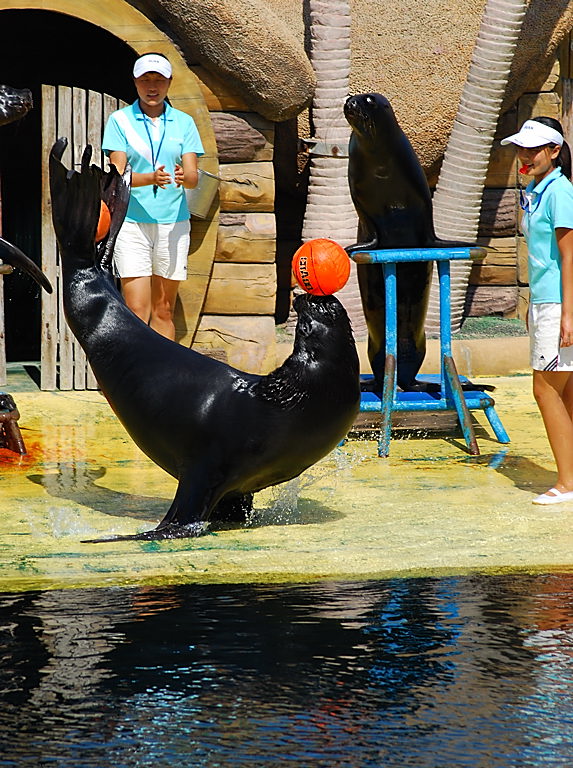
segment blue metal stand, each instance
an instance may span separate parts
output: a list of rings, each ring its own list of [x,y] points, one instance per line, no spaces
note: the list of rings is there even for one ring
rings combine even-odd
[[[382,457],[388,457],[391,437],[391,415],[393,411],[456,411],[469,452],[472,456],[480,454],[469,410],[479,409],[483,410],[499,442],[510,443],[509,438],[494,408],[495,400],[484,391],[463,391],[462,382],[467,380],[459,377],[452,356],[450,297],[450,261],[456,259],[470,259],[472,254],[471,248],[446,248],[442,249],[394,249],[352,252],[351,257],[358,264],[382,264],[385,277],[386,323],[386,354],[384,379],[382,395],[372,392],[362,392],[360,410],[364,412],[381,411],[381,428],[377,453]],[[436,261],[439,275],[441,362],[440,377],[418,375],[418,381],[439,384],[439,390],[432,392],[397,392],[397,299],[396,264],[409,261]]]

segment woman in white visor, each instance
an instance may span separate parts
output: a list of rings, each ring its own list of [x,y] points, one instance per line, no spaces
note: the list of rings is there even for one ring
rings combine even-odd
[[[520,195],[523,212],[521,228],[527,242],[530,297],[528,324],[531,346],[531,363],[533,370],[533,393],[541,413],[550,445],[557,467],[557,479],[553,488],[532,499],[534,504],[555,504],[573,501],[573,186],[571,182],[571,151],[564,139],[562,125],[554,118],[539,117],[525,121],[519,132],[502,140],[503,145],[511,143],[515,145],[520,166],[519,173],[533,178]]]
[[[137,58],[133,70],[134,82],[138,97],[133,104],[111,114],[106,126],[102,146],[111,161],[122,173],[128,161],[132,169],[132,186],[128,210],[114,248],[114,265],[120,277],[125,301],[131,310],[158,332],[171,339],[175,338],[173,315],[179,283],[186,278],[190,238],[190,222],[184,189],[195,187],[198,179],[197,156],[204,154],[202,144],[192,117],[170,105],[166,98],[172,79],[172,68],[168,59],[160,53],[147,53]]]

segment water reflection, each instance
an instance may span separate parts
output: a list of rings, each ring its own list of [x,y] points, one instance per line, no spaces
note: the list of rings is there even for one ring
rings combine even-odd
[[[349,767],[383,766],[450,767],[566,766],[573,762],[573,616],[571,612],[572,575],[420,579],[285,586],[201,586],[122,588],[0,595],[0,766],[56,765],[68,768],[162,766],[254,767],[271,765]]]

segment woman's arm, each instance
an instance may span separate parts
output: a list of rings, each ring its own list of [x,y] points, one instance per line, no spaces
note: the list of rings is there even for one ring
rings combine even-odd
[[[182,186],[188,189],[195,188],[198,182],[197,155],[192,152],[182,154],[182,160],[180,166],[178,163],[175,167],[175,182],[178,186]]]
[[[165,172],[165,165],[158,167],[155,172],[141,173],[132,173],[131,186],[138,187],[150,185],[154,185],[162,188],[171,183],[172,179],[169,173]],[[127,164],[127,154],[122,151],[111,151],[109,156],[110,163],[114,165],[120,174],[123,173]]]
[[[573,229],[561,228],[557,228],[555,231],[561,258],[562,305],[561,322],[561,339],[560,344],[565,347],[573,345]]]

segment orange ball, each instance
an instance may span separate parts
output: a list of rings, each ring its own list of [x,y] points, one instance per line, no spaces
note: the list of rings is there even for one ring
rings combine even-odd
[[[99,242],[105,238],[109,231],[111,223],[111,217],[109,209],[105,202],[101,201],[99,219],[96,231],[95,241]]]
[[[294,255],[292,263],[293,272],[298,284],[307,292],[314,295],[330,295],[344,287],[348,280],[350,273],[350,259],[344,248],[334,241],[326,238],[317,238],[308,241],[301,246]]]

